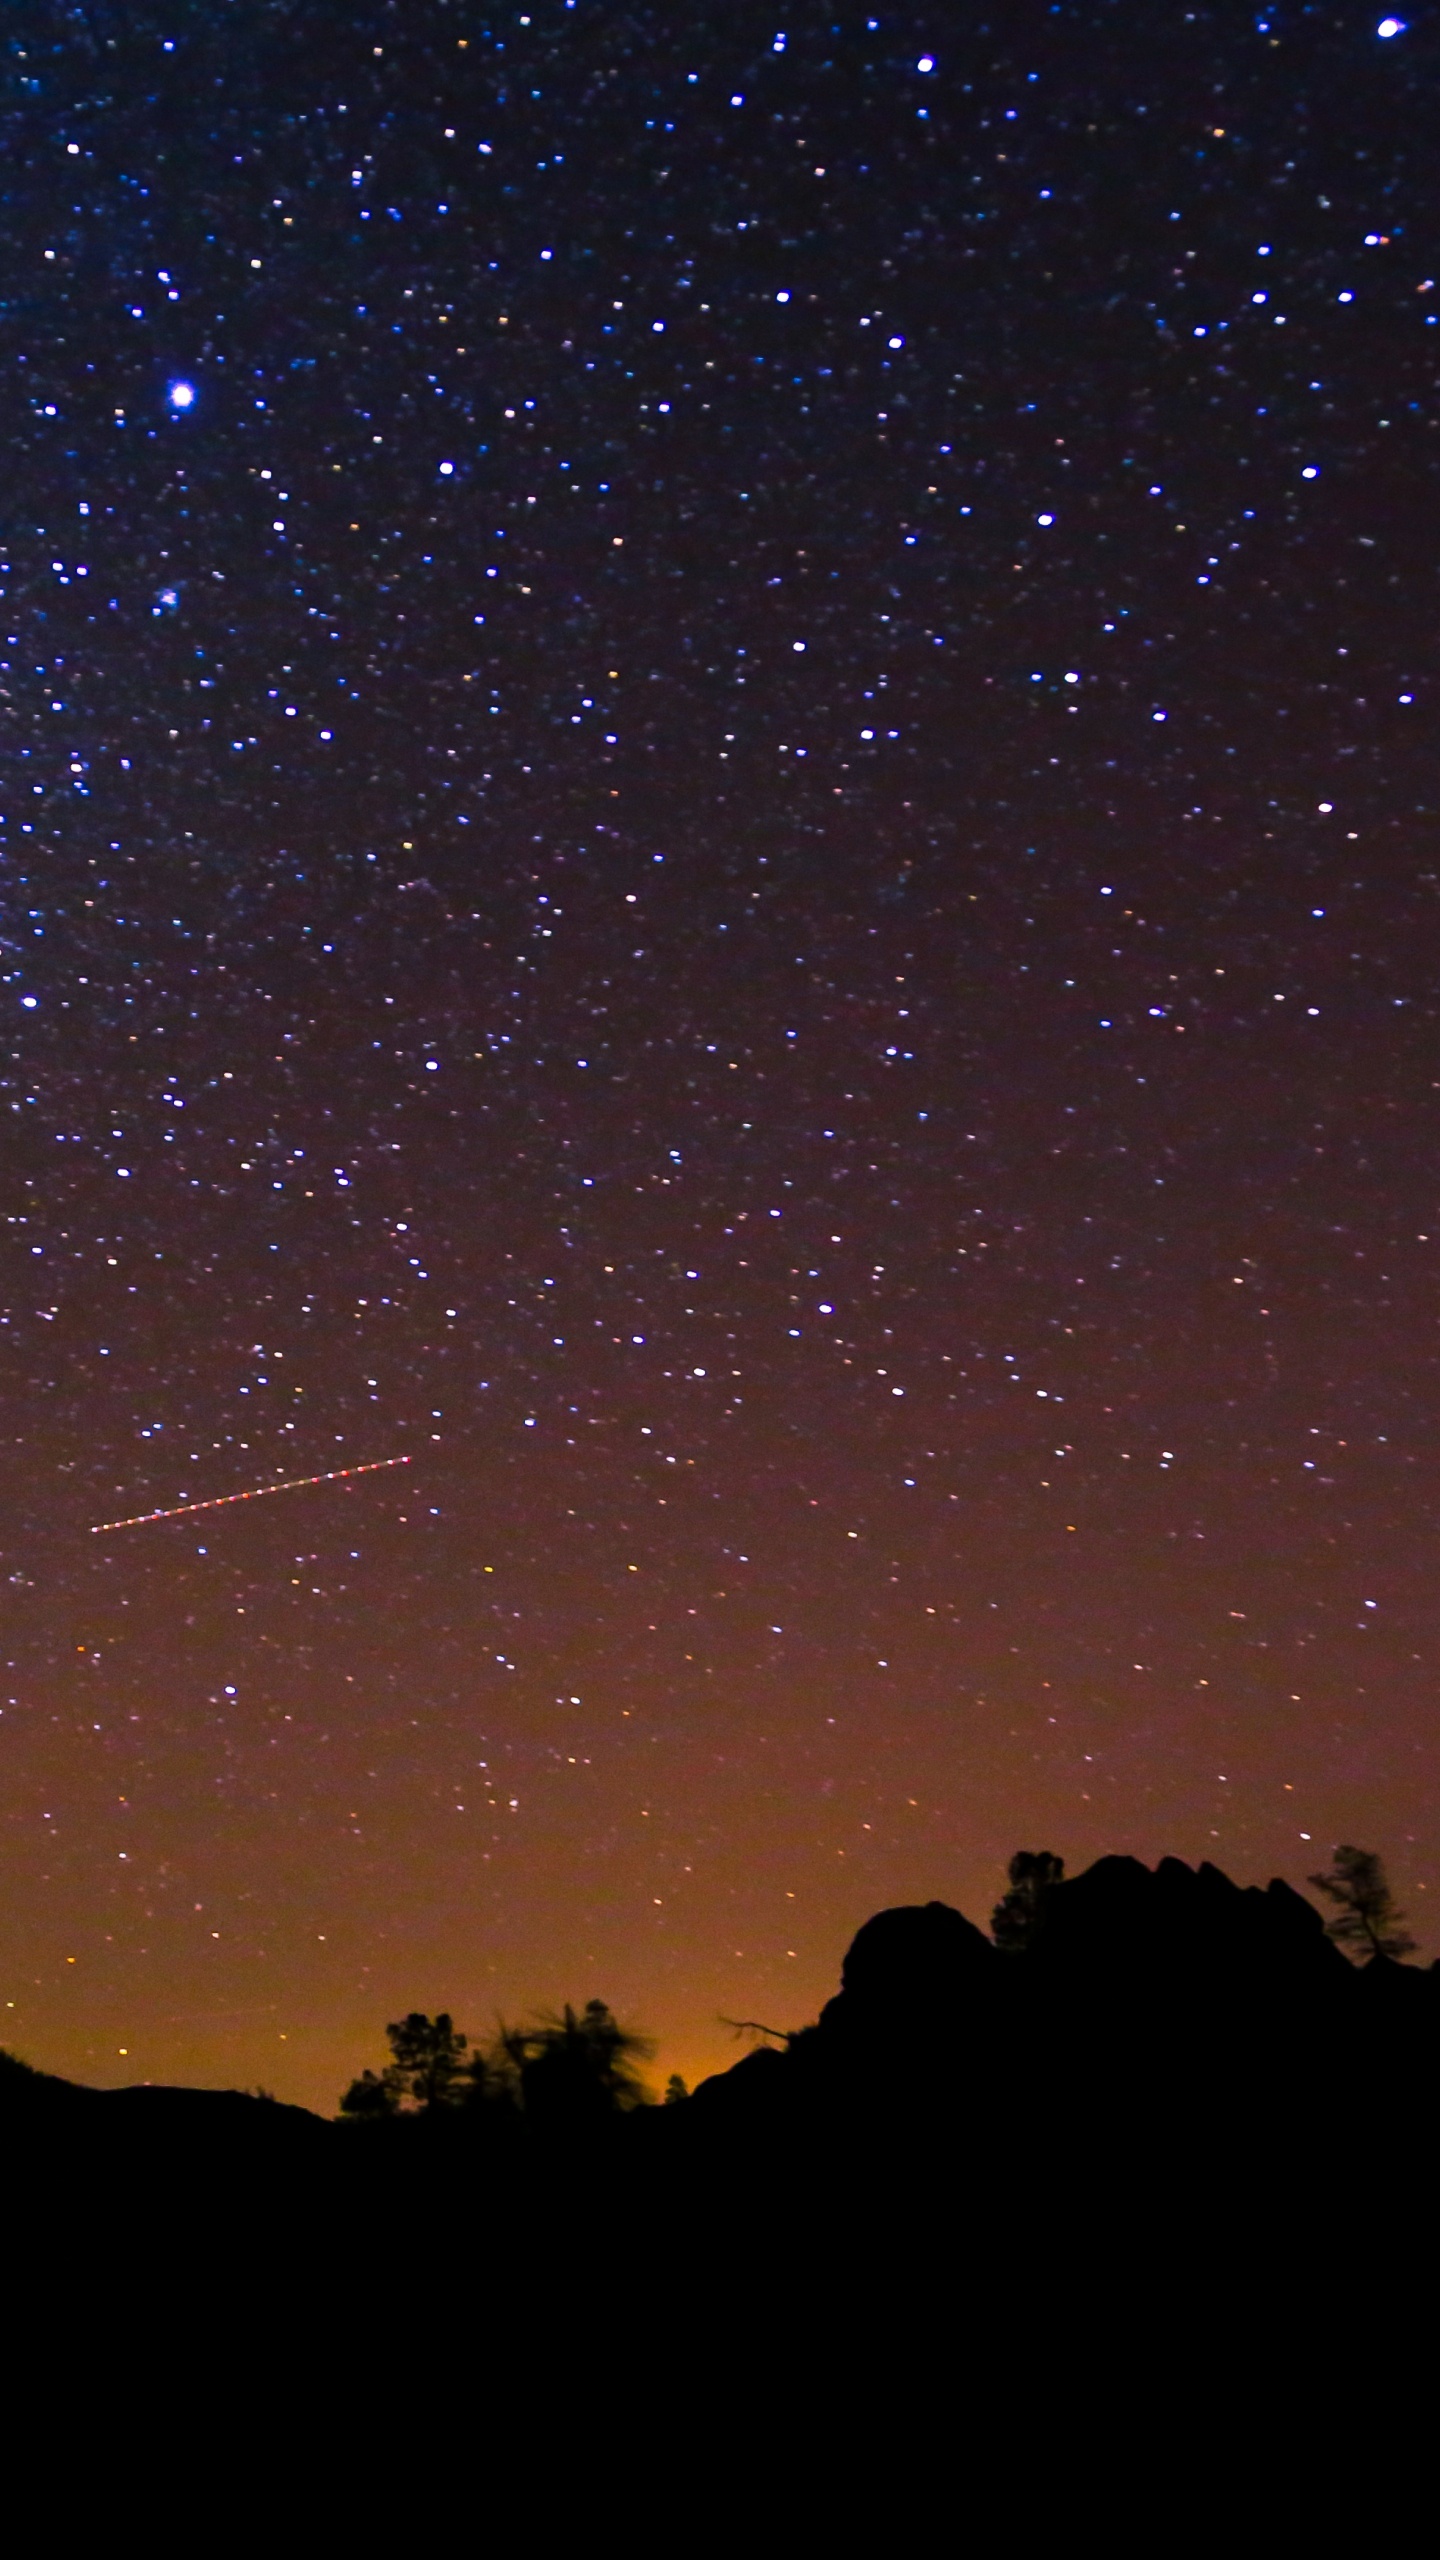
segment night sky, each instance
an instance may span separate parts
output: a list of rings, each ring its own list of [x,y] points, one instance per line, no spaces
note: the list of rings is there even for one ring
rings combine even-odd
[[[829,1994],[852,1929],[884,1902],[940,1895],[984,1920],[1016,1846],[1213,1857],[1241,1880],[1302,1879],[1344,1838],[1381,1850],[1428,1955],[1440,1809],[1435,1712],[1437,501],[1436,22],[1345,7],[799,9],[218,0],[71,9],[25,0],[4,28],[3,821],[0,834],[1,1411],[0,2042],[80,2078],[240,2082],[329,2107],[400,2009],[448,2007],[474,2031],[543,2002],[604,1996],[688,2075],[734,2057],[722,2015],[797,2024]],[[95,1523],[401,1456],[409,1466],[97,1537]]]

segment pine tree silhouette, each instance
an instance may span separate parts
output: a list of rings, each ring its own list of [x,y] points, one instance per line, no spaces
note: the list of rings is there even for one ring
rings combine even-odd
[[[468,2038],[455,2030],[449,2012],[432,2017],[414,2011],[385,2029],[393,2058],[380,2075],[366,2069],[341,2099],[341,2113],[356,2119],[373,2119],[410,2111],[426,2112],[454,2105],[475,2091],[481,2076],[467,2060]]]

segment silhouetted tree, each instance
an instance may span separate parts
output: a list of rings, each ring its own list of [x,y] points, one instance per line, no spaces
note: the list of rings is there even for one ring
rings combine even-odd
[[[1311,1875],[1308,1881],[1338,1908],[1327,1924],[1327,1935],[1359,1960],[1379,1955],[1399,1960],[1414,1952],[1417,1943],[1403,1927],[1405,1915],[1396,1909],[1380,1855],[1344,1843],[1335,1848],[1333,1868]]]
[[[689,2092],[683,2077],[677,2073],[672,2073],[668,2078],[664,2094],[663,2104],[670,2105],[681,2103],[688,2098]]]
[[[448,2012],[432,2017],[414,2011],[385,2029],[393,2057],[381,2075],[367,2070],[351,2085],[341,2102],[341,2112],[353,2118],[374,2119],[408,2111],[428,2112],[457,2104],[476,2090],[476,2065],[467,2062],[468,2038],[455,2030]],[[480,2065],[480,2084],[483,2090],[484,2063]]]
[[[592,1999],[578,2014],[568,2003],[558,2016],[544,2016],[530,2028],[501,2029],[496,2051],[517,2075],[525,2113],[541,2120],[580,2122],[627,2112],[649,2102],[649,2093],[636,2067],[654,2051],[648,2040],[622,2028],[604,2002]]]
[[[1012,1857],[1008,1865],[1009,1889],[992,1911],[991,1929],[996,1946],[1005,1952],[1022,1952],[1033,1943],[1043,1926],[1046,1900],[1052,1887],[1063,1879],[1064,1859],[1049,1852],[1030,1852],[1021,1850]]]
[[[761,2022],[749,2019],[735,2020],[720,2012],[717,2022],[731,2029],[736,2039],[747,2035],[762,2040],[770,2040],[776,2047],[787,2048],[799,2031],[774,2029]]]

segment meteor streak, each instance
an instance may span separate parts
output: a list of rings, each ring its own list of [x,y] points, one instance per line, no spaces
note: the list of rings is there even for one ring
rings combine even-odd
[[[406,1465],[411,1462],[409,1455],[326,1472],[197,1502],[94,1525],[90,1534],[98,1535],[155,1522],[169,1520],[236,1504]]]

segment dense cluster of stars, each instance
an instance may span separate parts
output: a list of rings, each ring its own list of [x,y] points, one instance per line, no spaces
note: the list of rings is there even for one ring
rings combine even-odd
[[[981,1916],[1011,1848],[1169,1850],[1303,1876],[1316,1841],[1373,1837],[1422,1923],[1436,1795],[1428,1706],[1435,968],[1431,593],[1437,422],[1430,35],[1365,13],[1180,11],[1142,34],[1097,4],[958,18],[683,9],[659,25],[570,0],[490,19],[452,0],[233,22],[190,1],[107,32],[41,8],[5,40],[11,442],[0,559],[7,763],[0,826],[6,1525],[0,2039],[85,2076],[242,2077],[322,2100],[389,2013],[603,1994],[662,2032],[668,2069],[724,2058],[716,2012],[813,2012],[850,1928],[883,1900],[943,1893]],[[89,1529],[301,1479],[312,1489],[95,1543]]]

